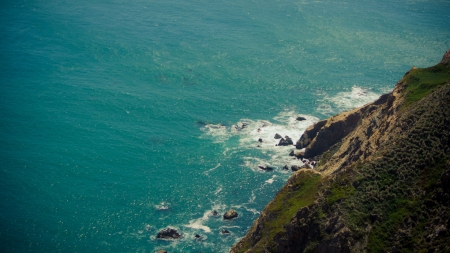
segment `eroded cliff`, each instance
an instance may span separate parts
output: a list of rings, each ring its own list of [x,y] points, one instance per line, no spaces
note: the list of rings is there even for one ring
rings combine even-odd
[[[377,101],[319,122],[307,129],[296,145],[297,148],[305,148],[305,157],[319,159],[319,165],[313,170],[301,170],[294,173],[285,185],[263,211],[246,236],[232,248],[231,252],[399,252],[407,251],[422,252],[450,252],[450,137],[450,49],[440,63],[433,67],[421,69],[412,68],[397,84],[393,92],[380,97]]]

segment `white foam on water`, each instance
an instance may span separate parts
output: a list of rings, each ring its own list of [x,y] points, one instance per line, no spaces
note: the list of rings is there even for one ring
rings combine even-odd
[[[254,190],[252,190],[250,199],[249,199],[248,203],[254,203],[254,201],[256,198],[256,196]]]
[[[155,205],[155,208],[158,210],[168,210],[170,207],[169,203],[165,202],[161,202],[160,204]]]
[[[216,195],[222,191],[222,187],[218,187],[218,189],[213,193]]]
[[[269,179],[265,181],[267,184],[272,184],[273,183],[276,176],[277,175],[273,175],[272,178]]]
[[[360,87],[356,85],[352,87],[351,91],[340,92],[335,95],[330,97],[326,96],[321,100],[322,104],[317,108],[317,111],[328,114],[333,113],[337,113],[350,110],[359,107],[376,100],[382,95],[372,92],[370,88]]]
[[[197,219],[191,220],[188,225],[185,225],[185,227],[187,227],[195,229],[200,229],[207,233],[211,233],[211,229],[207,226],[206,226],[202,224],[208,220],[210,216],[211,210],[207,210],[209,211],[205,211],[202,217]]]
[[[243,119],[228,128],[222,125],[213,125],[202,128],[204,132],[204,136],[208,136],[212,138],[214,142],[221,142],[227,145],[226,141],[233,137],[238,137],[238,146],[227,146],[223,154],[229,155],[236,149],[258,150],[263,154],[268,155],[266,158],[244,157],[244,166],[250,168],[255,171],[264,172],[263,170],[258,169],[258,166],[270,166],[280,168],[286,165],[300,165],[292,159],[294,158],[288,156],[289,152],[296,148],[292,145],[286,146],[277,146],[280,140],[274,138],[277,133],[283,137],[288,136],[292,139],[294,144],[300,137],[306,128],[320,120],[315,117],[298,113],[294,111],[282,111],[270,121],[266,120],[259,120]],[[296,117],[302,117],[306,119],[299,122]],[[228,144],[230,145],[236,145],[235,142]]]
[[[253,213],[253,214],[258,215],[260,214],[260,212],[253,208],[249,208],[245,207],[245,211],[246,210]]]
[[[214,171],[215,170],[221,166],[221,164],[219,163],[214,167],[203,173],[206,175],[210,174],[208,173]]]

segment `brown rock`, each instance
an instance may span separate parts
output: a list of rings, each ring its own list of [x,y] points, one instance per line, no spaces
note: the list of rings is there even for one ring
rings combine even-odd
[[[232,219],[238,217],[238,213],[235,210],[231,209],[230,210],[226,212],[223,216],[224,219]]]

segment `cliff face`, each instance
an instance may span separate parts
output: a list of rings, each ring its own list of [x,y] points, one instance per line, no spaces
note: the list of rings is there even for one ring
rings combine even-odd
[[[301,170],[294,173],[285,185],[263,211],[246,236],[232,248],[231,252],[382,252],[387,251],[450,252],[450,61],[450,49],[440,63],[433,67],[422,69],[413,68],[398,82],[393,92],[380,97],[377,101],[319,122],[307,129],[296,145],[297,148],[305,148],[305,156],[319,160],[319,165],[313,170]]]

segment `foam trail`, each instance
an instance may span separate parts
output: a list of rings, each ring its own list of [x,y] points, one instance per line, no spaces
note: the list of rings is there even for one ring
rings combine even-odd
[[[273,183],[276,176],[277,175],[273,175],[272,178],[269,179],[265,181],[267,184],[272,184]]]
[[[212,171],[213,171],[222,165],[220,164],[219,162],[216,166],[205,172],[203,173],[206,175],[210,174],[208,173]]]
[[[205,212],[201,218],[193,220],[190,221],[188,225],[185,225],[185,227],[187,227],[195,229],[200,229],[206,232],[206,233],[210,233],[211,231],[211,229],[207,226],[203,225],[203,223],[209,219],[210,214],[211,210],[210,212],[209,210]]]

